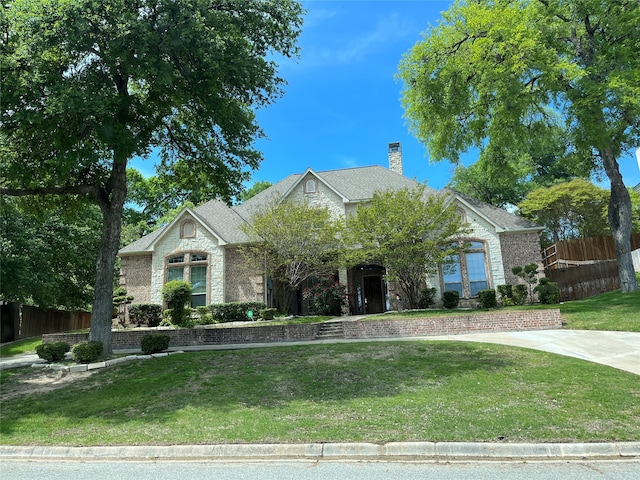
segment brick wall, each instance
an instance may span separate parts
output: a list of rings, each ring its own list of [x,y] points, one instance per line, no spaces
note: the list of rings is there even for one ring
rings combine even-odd
[[[134,299],[134,303],[151,303],[151,288],[152,266],[152,259],[151,254],[143,254],[145,255],[125,256],[121,257],[120,280],[120,284],[126,288],[129,295],[133,295]]]
[[[264,301],[264,278],[261,273],[257,273],[252,268],[238,248],[228,247],[225,250],[225,289],[224,302],[254,301]]]
[[[531,263],[535,263],[539,265],[539,270],[542,270],[542,257],[539,237],[539,233],[535,232],[530,233],[510,234],[501,234],[500,239],[504,268],[505,278],[506,284],[515,284],[522,283],[520,278],[512,274],[512,268],[516,266],[524,266]]]
[[[537,311],[477,313],[452,317],[448,316],[397,320],[362,320],[343,323],[345,338],[370,338],[403,337],[457,334],[487,332],[536,330],[549,329],[559,329],[562,325],[559,309],[550,309]]]
[[[534,311],[511,311],[467,314],[454,317],[447,316],[399,320],[351,320],[343,322],[344,333],[346,339],[404,337],[506,331],[519,331],[549,329],[559,329],[562,325],[559,309],[549,309]],[[265,343],[295,341],[309,341],[317,339],[320,324],[304,324],[298,325],[199,328],[174,330],[168,329],[154,330],[171,336],[170,347],[221,344]],[[116,349],[121,348],[139,348],[142,337],[151,332],[148,330],[112,331],[112,347]],[[64,341],[72,345],[88,340],[88,334],[62,334],[43,334],[43,343],[58,341]]]

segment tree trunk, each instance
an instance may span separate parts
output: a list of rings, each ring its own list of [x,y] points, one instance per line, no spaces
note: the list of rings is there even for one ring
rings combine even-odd
[[[126,196],[126,159],[118,159],[114,154],[114,163],[112,173],[106,188],[99,195],[98,202],[102,211],[103,219],[102,235],[96,269],[96,279],[94,289],[94,298],[89,339],[93,341],[101,341],[103,345],[103,354],[112,352],[111,337],[113,302],[113,283],[115,262],[120,243],[122,214]]]
[[[621,292],[626,293],[639,290],[634,268],[631,251],[632,209],[630,196],[621,176],[616,158],[611,149],[604,149],[600,152],[603,162],[605,171],[611,183],[611,193],[608,211],[608,218],[615,246]]]

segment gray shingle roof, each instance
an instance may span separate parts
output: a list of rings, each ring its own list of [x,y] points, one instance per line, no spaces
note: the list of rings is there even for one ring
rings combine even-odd
[[[240,205],[230,206],[219,200],[212,200],[195,208],[194,213],[198,218],[228,244],[246,243],[250,240],[240,227],[250,219],[252,215],[271,202],[284,196],[302,179],[304,173],[291,175],[261,192]],[[418,182],[379,166],[370,166],[345,169],[313,172],[320,180],[328,185],[345,198],[347,202],[359,202],[369,200],[376,191],[393,190],[417,187]],[[455,195],[503,231],[541,230],[542,228],[523,218],[451,189],[444,189],[445,193]],[[120,250],[119,254],[128,254],[146,251],[162,233],[166,227],[162,227]],[[438,191],[426,186],[426,194],[434,194]]]

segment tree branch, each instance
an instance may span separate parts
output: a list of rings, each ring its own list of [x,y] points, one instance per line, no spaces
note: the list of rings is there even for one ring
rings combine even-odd
[[[80,185],[76,186],[54,186],[44,187],[20,188],[0,187],[0,194],[11,196],[47,195],[64,195],[68,194],[85,195],[89,195],[97,198],[100,192],[100,188],[92,185]]]

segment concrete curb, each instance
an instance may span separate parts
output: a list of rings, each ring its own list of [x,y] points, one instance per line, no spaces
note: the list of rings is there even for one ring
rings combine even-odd
[[[595,460],[614,459],[627,460],[640,459],[640,442],[606,443],[554,443],[542,444],[520,443],[424,442],[393,442],[388,444],[356,443],[267,444],[243,444],[148,446],[102,446],[86,447],[36,446],[0,446],[0,459],[66,459],[103,460],[144,459],[162,460],[193,459],[223,460],[228,459],[285,459],[338,460],[358,459],[388,461],[411,461],[492,460],[514,459],[529,460],[563,460],[582,459]]]

